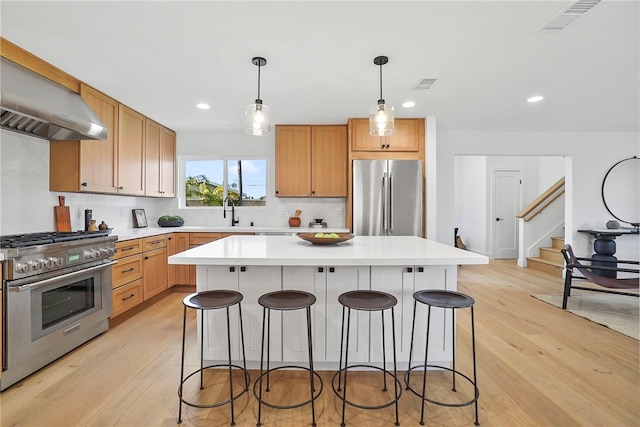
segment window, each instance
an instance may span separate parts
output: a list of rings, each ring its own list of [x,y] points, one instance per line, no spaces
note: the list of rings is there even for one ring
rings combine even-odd
[[[236,206],[266,206],[266,198],[267,177],[266,168],[266,160],[259,159],[236,160],[232,159],[198,159],[196,160],[184,160],[185,182],[185,207],[222,206],[226,198],[233,200]]]

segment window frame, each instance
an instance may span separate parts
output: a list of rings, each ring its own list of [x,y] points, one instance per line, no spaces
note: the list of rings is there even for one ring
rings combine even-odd
[[[187,200],[186,195],[186,163],[189,161],[223,161],[223,175],[224,197],[226,197],[228,185],[228,161],[260,160],[265,162],[265,194],[264,205],[254,206],[236,206],[236,209],[258,208],[259,209],[267,207],[269,203],[268,187],[270,163],[268,157],[258,156],[237,155],[217,156],[213,156],[187,155],[178,157],[178,186],[179,190],[177,195],[178,199],[178,209],[195,210],[201,210],[222,209],[224,206],[189,206],[186,204]]]

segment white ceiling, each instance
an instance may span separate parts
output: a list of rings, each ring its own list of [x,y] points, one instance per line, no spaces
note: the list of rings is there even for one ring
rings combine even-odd
[[[36,2],[0,1],[1,36],[174,130],[242,130],[245,106],[253,102],[257,94],[257,67],[250,62],[253,56],[265,56],[269,62],[262,70],[261,99],[271,108],[273,124],[320,123],[345,123],[348,117],[365,117],[379,97],[379,68],[372,63],[375,56],[388,55],[389,63],[383,67],[383,94],[388,104],[395,105],[396,117],[436,117],[439,129],[461,131],[639,131],[640,66],[640,2],[605,0],[566,30],[553,34],[535,31],[570,3],[566,1],[406,1],[330,1],[246,2],[242,1]],[[414,89],[423,77],[439,79],[429,91],[418,91]],[[546,96],[541,103],[527,104],[525,99],[534,93]],[[207,102],[213,107],[206,112],[195,108],[197,102]],[[413,109],[402,109],[401,102],[411,99],[417,103]]]

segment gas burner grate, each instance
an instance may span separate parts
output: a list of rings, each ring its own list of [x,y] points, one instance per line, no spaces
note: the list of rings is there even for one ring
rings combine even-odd
[[[20,248],[43,245],[55,243],[84,239],[88,239],[109,236],[107,231],[90,232],[84,231],[76,231],[74,232],[46,232],[30,233],[5,236],[0,236],[0,248]]]

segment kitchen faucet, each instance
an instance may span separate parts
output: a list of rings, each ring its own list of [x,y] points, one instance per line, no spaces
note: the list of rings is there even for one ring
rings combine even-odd
[[[226,220],[227,206],[228,206],[230,201],[231,205],[231,226],[234,226],[239,223],[239,218],[236,219],[235,214],[235,204],[233,200],[228,195],[223,201],[223,218],[225,218]]]

